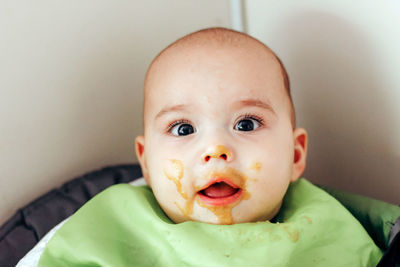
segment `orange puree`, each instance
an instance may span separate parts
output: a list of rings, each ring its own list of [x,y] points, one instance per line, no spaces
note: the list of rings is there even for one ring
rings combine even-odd
[[[283,225],[283,228],[284,230],[287,234],[291,241],[295,243],[296,242],[298,241],[299,235],[299,231],[296,229],[292,229],[288,226],[290,225]]]
[[[182,208],[176,201],[175,204],[179,209],[184,216],[188,219],[191,219],[190,215],[193,213],[193,206],[194,198],[187,200],[184,208]]]
[[[254,170],[258,172],[259,172],[262,166],[263,165],[259,162],[256,162],[252,164],[249,168],[249,169]]]
[[[182,188],[181,180],[184,175],[184,167],[182,161],[175,159],[171,159],[164,169],[164,173],[167,178],[175,183],[177,191],[185,201],[184,207],[181,207],[176,201],[175,204],[187,219],[191,219],[190,215],[192,215],[194,202],[196,197],[198,205],[211,211],[217,216],[220,224],[233,224],[232,209],[242,200],[246,200],[250,198],[250,194],[246,189],[246,182],[253,179],[247,177],[241,172],[233,168],[227,167],[221,171],[210,171],[206,176],[207,180],[216,179],[227,179],[242,189],[242,193],[238,200],[231,204],[218,206],[212,205],[208,205],[205,203],[196,195],[191,198],[188,195]],[[223,152],[229,157],[230,155],[228,150],[223,146],[218,146],[219,153]],[[195,188],[196,192],[203,188]]]
[[[198,198],[197,197],[197,201],[198,205],[204,208],[206,208],[212,212],[218,217],[219,223],[224,224],[233,224],[233,220],[231,211],[232,209],[231,205],[221,206],[211,206],[207,205]]]
[[[303,218],[305,218],[309,224],[312,224],[312,219],[311,218],[307,216],[303,216]]]
[[[175,183],[178,192],[186,201],[185,207],[184,208],[179,206],[177,202],[175,202],[175,204],[186,218],[191,219],[190,216],[193,212],[193,203],[194,199],[189,199],[189,198],[186,192],[184,191],[182,187],[181,180],[183,178],[184,172],[184,167],[182,161],[175,159],[171,159],[168,164],[164,169],[164,173],[167,178]]]
[[[181,181],[180,181],[183,177],[184,173],[184,169],[183,164],[180,160],[175,159],[171,159],[173,160],[170,160],[168,165],[164,168],[164,173],[167,178],[175,183],[177,190],[181,196],[185,199],[188,199],[187,193],[183,191]]]

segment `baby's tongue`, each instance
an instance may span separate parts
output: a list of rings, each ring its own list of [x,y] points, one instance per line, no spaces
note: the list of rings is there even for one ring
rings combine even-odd
[[[236,192],[236,189],[223,182],[219,182],[221,183],[216,183],[204,190],[204,194],[208,196],[208,197],[217,198],[226,197],[232,195]]]

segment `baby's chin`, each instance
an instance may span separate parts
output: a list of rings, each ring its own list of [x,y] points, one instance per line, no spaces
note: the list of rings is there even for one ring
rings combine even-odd
[[[222,222],[220,221],[216,218],[193,218],[189,219],[185,218],[178,218],[174,219],[170,218],[173,222],[177,224],[180,223],[193,221],[191,222],[198,222],[211,224],[218,225],[229,225],[243,223],[250,223],[265,222],[271,220],[274,216],[270,218],[268,217],[262,217],[255,219],[244,218],[234,219],[232,221],[228,222]]]
[[[230,212],[230,208],[221,208],[220,211],[215,211],[217,210],[212,208],[206,209],[199,207],[194,206],[193,213],[189,216],[184,216],[178,212],[176,214],[175,212],[168,214],[167,212],[168,217],[175,223],[180,223],[193,221],[194,222],[198,222],[219,225],[229,225],[241,223],[250,223],[263,222],[268,221],[273,219],[279,211],[281,204],[273,210],[269,212],[265,212],[258,214],[250,213],[252,214],[243,214],[244,212],[239,210],[235,210],[235,208]]]

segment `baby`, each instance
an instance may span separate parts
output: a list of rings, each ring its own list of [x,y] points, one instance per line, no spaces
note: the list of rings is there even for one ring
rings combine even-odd
[[[144,90],[144,136],[136,137],[136,153],[146,180],[164,211],[174,222],[178,223],[190,220],[218,224],[227,224],[263,221],[272,219],[280,209],[284,195],[290,183],[296,181],[304,171],[306,163],[307,135],[305,130],[295,126],[295,113],[290,93],[289,81],[284,67],[276,55],[267,47],[257,40],[247,35],[226,29],[215,28],[201,31],[185,36],[163,50],[152,63],[146,75]]]
[[[144,95],[144,135],[136,138],[136,152],[148,187],[133,187],[129,185],[116,185],[102,192],[86,204],[65,223],[49,242],[39,262],[40,266],[265,266],[375,266],[383,254],[356,219],[330,195],[300,177],[305,169],[308,137],[304,129],[296,127],[294,109],[290,93],[289,80],[283,65],[275,54],[261,42],[245,34],[222,28],[210,28],[187,35],[164,49],[152,62],[145,78]]]

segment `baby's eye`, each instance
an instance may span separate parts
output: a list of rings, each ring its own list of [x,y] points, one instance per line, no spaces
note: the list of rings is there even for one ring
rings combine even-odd
[[[258,126],[259,128],[261,123],[259,122],[255,119],[249,118],[245,118],[236,123],[236,124],[234,127],[235,130],[242,131],[252,131],[258,128]]]
[[[178,136],[184,136],[189,135],[195,132],[193,126],[187,123],[179,123],[172,127],[171,130],[170,130],[173,135]]]

